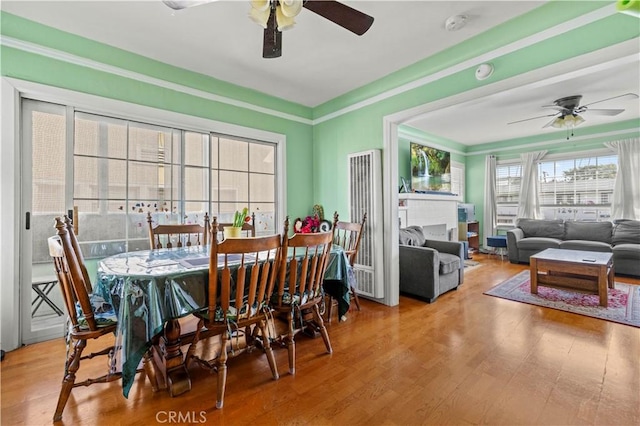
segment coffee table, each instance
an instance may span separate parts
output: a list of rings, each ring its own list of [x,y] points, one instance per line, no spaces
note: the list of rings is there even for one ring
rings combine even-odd
[[[537,294],[539,285],[582,292],[599,295],[600,306],[607,307],[607,286],[614,289],[614,269],[612,253],[557,249],[549,248],[530,257],[530,282],[532,294]]]

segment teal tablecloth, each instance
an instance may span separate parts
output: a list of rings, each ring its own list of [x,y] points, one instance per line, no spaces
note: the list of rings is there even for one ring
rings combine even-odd
[[[185,316],[207,307],[207,294],[209,249],[207,245],[183,248],[151,250],[123,253],[103,259],[99,264],[95,292],[103,296],[118,311],[118,321],[116,347],[122,349],[116,354],[123,373],[123,394],[127,397],[139,364],[144,354],[150,347],[153,338],[163,331],[164,325],[167,321]],[[341,318],[349,310],[349,287],[355,280],[355,276],[341,247],[335,246],[332,250],[325,278],[325,291],[338,300],[339,314]]]

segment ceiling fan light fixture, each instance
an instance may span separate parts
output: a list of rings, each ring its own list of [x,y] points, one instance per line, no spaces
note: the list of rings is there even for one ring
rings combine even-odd
[[[282,7],[276,7],[276,15],[277,27],[279,31],[282,31],[290,29],[295,25],[295,21],[293,17],[286,16],[283,12]]]
[[[303,0],[279,0],[279,7],[283,15],[287,17],[292,18],[296,16],[301,12],[303,5]]]
[[[271,11],[269,8],[263,10],[252,8],[249,12],[249,17],[256,23],[264,28],[267,28],[267,24]]]

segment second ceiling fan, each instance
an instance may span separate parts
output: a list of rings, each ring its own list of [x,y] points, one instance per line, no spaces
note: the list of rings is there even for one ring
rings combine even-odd
[[[276,58],[282,56],[282,31],[293,27],[295,23],[294,19],[301,11],[303,7],[358,35],[363,35],[372,25],[374,18],[335,0],[251,0],[251,9],[249,14],[252,19],[264,28],[263,41],[263,58]],[[162,0],[166,5],[176,10],[188,7],[212,2],[217,0],[186,1],[182,0]]]

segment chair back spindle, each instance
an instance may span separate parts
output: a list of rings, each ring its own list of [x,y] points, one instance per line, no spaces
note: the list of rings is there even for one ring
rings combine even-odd
[[[179,247],[197,245],[208,245],[210,238],[210,229],[208,212],[204,216],[204,225],[194,224],[165,224],[154,226],[150,211],[147,215],[147,219],[149,230],[149,235],[150,245],[152,249],[167,248],[174,248],[174,244],[172,238],[176,239],[175,247]]]

